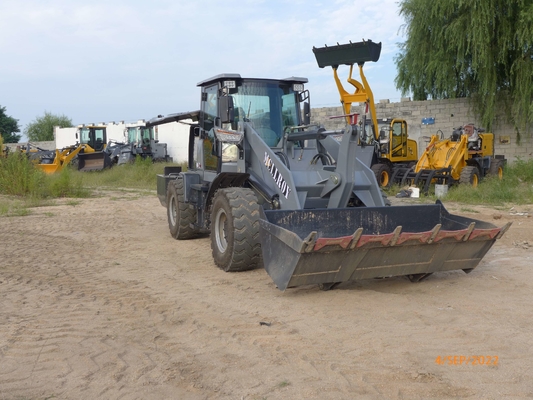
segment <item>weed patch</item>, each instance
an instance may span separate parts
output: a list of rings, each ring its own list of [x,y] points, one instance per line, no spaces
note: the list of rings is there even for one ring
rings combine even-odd
[[[14,152],[4,158],[0,158],[0,194],[20,196],[37,199],[41,199],[63,197],[88,197],[89,191],[84,188],[81,180],[73,176],[69,168],[65,168],[58,173],[48,175],[34,165],[27,157],[25,153],[19,152]]]

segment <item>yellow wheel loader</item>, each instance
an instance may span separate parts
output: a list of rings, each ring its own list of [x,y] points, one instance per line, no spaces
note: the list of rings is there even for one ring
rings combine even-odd
[[[113,166],[113,158],[118,159],[118,154],[112,155],[113,148],[117,149],[123,144],[113,142],[107,143],[107,134],[105,126],[81,126],[76,134],[79,135],[80,145],[81,148],[77,155],[77,169],[80,171],[99,171]]]
[[[431,183],[436,183],[445,185],[466,184],[476,187],[482,178],[488,175],[494,175],[501,179],[503,178],[503,171],[506,161],[504,155],[494,155],[494,135],[476,127],[472,123],[454,129],[450,138],[444,139],[438,135],[432,135],[430,142],[415,167],[398,170],[392,179],[402,186],[409,184],[420,187],[422,193],[428,194]]]
[[[371,167],[375,174],[379,185],[386,188],[392,181],[392,174],[397,169],[409,167],[416,164],[418,157],[418,146],[415,140],[409,139],[407,122],[402,119],[379,119],[379,131],[373,93],[363,71],[363,64],[359,63],[353,58],[346,57],[342,52],[349,51],[355,52],[351,42],[349,45],[343,45],[335,47],[327,47],[320,49],[313,48],[320,68],[331,66],[333,70],[334,78],[339,94],[344,113],[341,117],[345,117],[347,125],[359,123],[362,133],[362,145],[370,145],[374,147],[375,153],[372,158]],[[346,65],[350,67],[347,82],[354,87],[354,92],[350,93],[344,88],[338,75],[338,65]],[[366,113],[358,123],[358,115],[351,113],[352,103],[366,103]],[[353,76],[353,66],[358,63],[361,81],[356,80]],[[380,46],[370,41],[370,46],[376,45],[374,53],[379,59]]]
[[[112,162],[109,155],[106,151],[106,128],[101,126],[81,126],[76,133],[76,138],[81,141],[74,145],[52,151],[40,151],[32,155],[33,159],[37,161],[37,167],[49,174],[57,172],[61,170],[69,164],[77,165],[77,169],[81,171],[100,170],[111,166]]]
[[[330,131],[321,126],[310,125],[309,91],[305,90],[306,78],[267,79],[245,78],[238,74],[221,74],[200,82],[201,96],[200,110],[153,118],[146,126],[154,126],[174,121],[193,120],[189,133],[189,157],[187,171],[169,171],[157,176],[157,193],[161,204],[166,207],[169,231],[173,239],[188,240],[209,232],[214,263],[225,272],[242,271],[263,266],[279,290],[304,285],[319,285],[324,291],[346,281],[407,275],[412,281],[419,281],[436,272],[460,269],[468,273],[475,268],[494,243],[508,229],[509,224],[501,228],[488,223],[449,214],[442,204],[394,207],[385,205],[385,199],[371,168],[374,146],[361,146],[364,133],[359,124],[348,124],[344,129]],[[361,69],[365,62],[378,60],[381,45],[368,41],[313,50],[320,66],[358,63]]]

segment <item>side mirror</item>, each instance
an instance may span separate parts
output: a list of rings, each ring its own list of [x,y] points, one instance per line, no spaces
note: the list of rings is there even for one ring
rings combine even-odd
[[[218,105],[218,114],[220,118],[220,124],[230,123],[234,122],[234,105],[232,96],[223,96],[219,98]]]
[[[311,113],[310,104],[307,102],[306,101],[303,105],[303,121],[302,121],[304,125],[310,125],[310,121]]]
[[[305,90],[299,93],[299,99],[300,103],[302,103],[309,99],[310,95],[308,90]]]

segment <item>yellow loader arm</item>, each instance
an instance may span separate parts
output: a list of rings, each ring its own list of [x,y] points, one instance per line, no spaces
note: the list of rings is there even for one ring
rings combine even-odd
[[[420,158],[415,168],[415,172],[418,172],[422,170],[438,170],[446,168],[450,168],[452,179],[459,180],[460,176],[460,172],[464,167],[468,158],[467,145],[466,143],[467,137],[463,135],[459,141],[453,141],[449,139],[440,140],[438,135],[432,135],[430,143]]]
[[[84,145],[72,146],[68,147],[61,150],[56,149],[55,153],[55,157],[53,162],[49,164],[37,164],[37,167],[44,171],[44,172],[48,174],[52,174],[61,170],[72,161],[73,158],[77,156],[79,152],[83,150],[86,152],[95,152],[90,146],[83,144]]]
[[[371,61],[375,62],[379,60],[381,49],[381,43],[375,43],[370,40],[365,41],[334,46],[326,46],[322,48],[313,48],[319,67],[332,66],[335,81],[340,95],[340,99],[343,109],[347,124],[352,124],[351,113],[351,105],[355,102],[365,102],[371,114],[373,135],[376,140],[379,140],[379,135],[377,127],[377,121],[373,93],[363,71],[364,62]],[[349,93],[343,86],[338,76],[337,69],[341,64],[350,66],[349,76],[347,80],[355,89],[354,93]],[[353,65],[358,63],[361,82],[353,78]]]

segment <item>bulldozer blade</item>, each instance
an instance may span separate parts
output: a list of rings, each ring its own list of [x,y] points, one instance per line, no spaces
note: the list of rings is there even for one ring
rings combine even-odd
[[[313,51],[319,67],[322,68],[330,66],[335,67],[342,65],[346,65],[361,64],[370,61],[377,62],[380,57],[381,47],[382,47],[381,43],[376,43],[368,40],[366,41],[346,44],[333,46],[327,46],[320,48],[313,47]]]
[[[78,154],[78,170],[84,172],[89,171],[93,171],[102,170],[106,168],[111,167],[113,163],[109,155],[105,152],[93,152],[91,153],[82,153]]]
[[[303,285],[316,284],[330,287],[337,283],[365,279],[407,275],[411,280],[419,281],[436,272],[458,270],[469,272],[476,267],[495,242],[509,228],[510,223],[500,228],[489,223],[459,216],[448,213],[441,202],[432,205],[403,206],[395,207],[372,207],[284,211],[280,210],[263,211],[260,221],[260,238],[265,269],[280,290]]]

